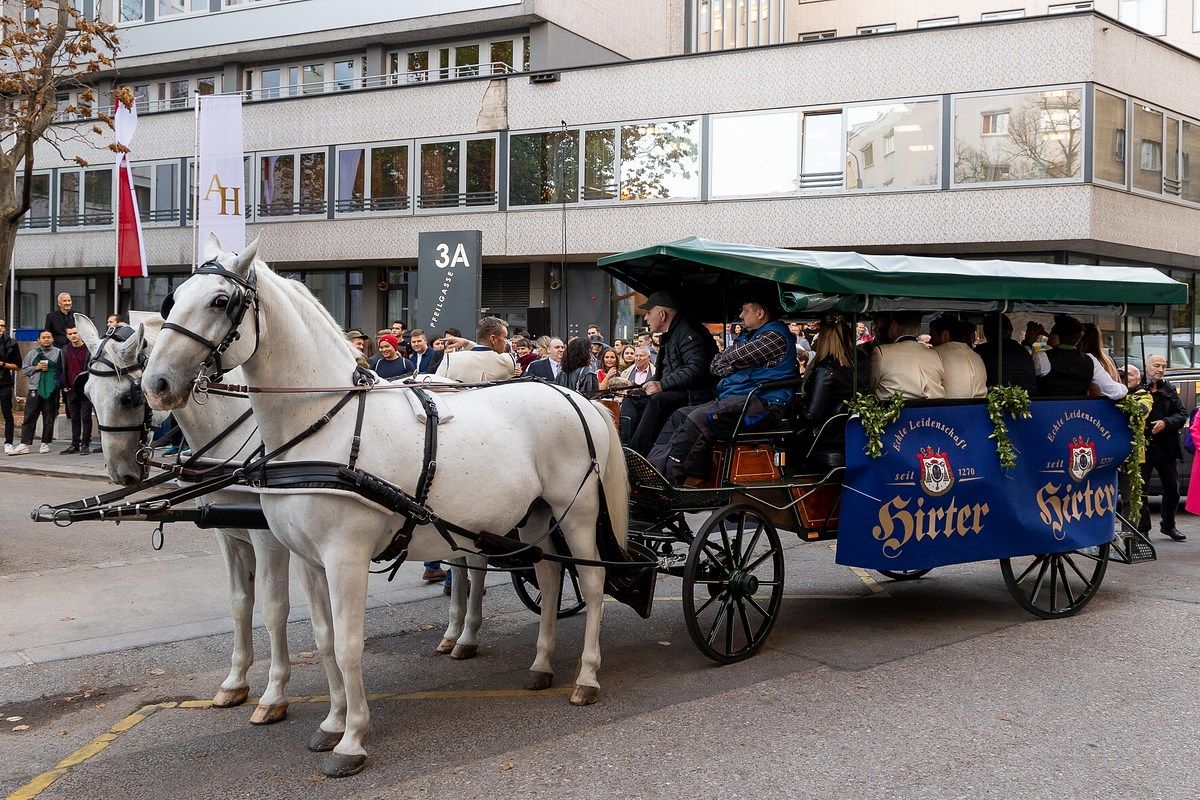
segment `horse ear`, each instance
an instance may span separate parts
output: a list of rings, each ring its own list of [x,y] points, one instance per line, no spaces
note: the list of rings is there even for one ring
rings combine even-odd
[[[146,344],[146,329],[144,324],[139,324],[134,334],[119,346],[117,351],[127,364],[132,364],[136,362],[139,354]]]
[[[159,314],[153,314],[142,322],[141,327],[146,342],[149,347],[153,348],[164,320]]]
[[[248,274],[250,266],[256,258],[261,236],[254,239],[238,256],[235,263],[234,270],[244,275]]]
[[[77,312],[74,317],[75,321],[75,326],[83,342],[88,349],[90,353],[95,353],[100,340],[100,336],[94,323],[86,316]]]
[[[218,258],[223,252],[218,238],[214,232],[210,232],[206,238],[201,249],[201,262],[204,263]]]

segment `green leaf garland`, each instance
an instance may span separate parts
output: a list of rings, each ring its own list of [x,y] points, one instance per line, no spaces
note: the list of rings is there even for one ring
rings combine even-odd
[[[1147,444],[1145,429],[1145,419],[1150,410],[1148,393],[1142,390],[1129,394],[1116,405],[1128,416],[1132,437],[1132,449],[1124,464],[1124,468],[1129,487],[1128,512],[1126,519],[1136,526],[1139,519],[1144,498],[1144,482],[1142,470]]]
[[[899,393],[894,393],[887,401],[881,402],[872,394],[857,393],[848,403],[848,408],[852,414],[857,414],[867,437],[867,443],[864,452],[872,458],[879,458],[882,453],[882,433],[887,426],[897,421],[903,408],[905,398]]]
[[[995,441],[997,454],[1003,470],[1010,470],[1016,465],[1017,453],[1011,442],[1004,419],[1005,412],[1014,419],[1031,417],[1029,393],[1024,388],[1009,386],[994,386],[987,392],[988,415],[993,425],[993,433],[988,436]]]

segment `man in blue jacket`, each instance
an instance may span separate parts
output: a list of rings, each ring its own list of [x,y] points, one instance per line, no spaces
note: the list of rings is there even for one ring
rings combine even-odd
[[[685,407],[674,412],[652,449],[649,459],[673,484],[681,485],[690,479],[698,480],[708,476],[713,444],[719,436],[731,433],[753,388],[764,383],[798,377],[794,338],[784,323],[777,319],[777,311],[773,299],[757,298],[743,303],[740,316],[742,331],[732,345],[712,358],[709,371],[719,379],[716,389],[718,400]],[[746,424],[756,424],[779,412],[791,398],[793,389],[783,388],[757,393],[746,411]]]

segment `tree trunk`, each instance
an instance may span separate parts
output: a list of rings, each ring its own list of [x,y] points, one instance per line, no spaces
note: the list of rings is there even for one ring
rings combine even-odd
[[[17,308],[8,308],[10,289],[9,285],[16,241],[17,231],[19,223],[12,223],[0,219],[0,284],[3,294],[0,300],[0,308],[7,308],[6,317],[10,333],[14,331],[17,323],[16,316]],[[23,324],[28,325],[29,320],[20,320]]]

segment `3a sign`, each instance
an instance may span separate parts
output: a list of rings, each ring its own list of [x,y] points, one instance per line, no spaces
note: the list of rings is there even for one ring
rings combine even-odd
[[[426,329],[432,339],[449,327],[459,328],[467,338],[472,337],[480,315],[482,260],[482,231],[474,230],[425,233],[419,234],[416,311],[414,327]]]

